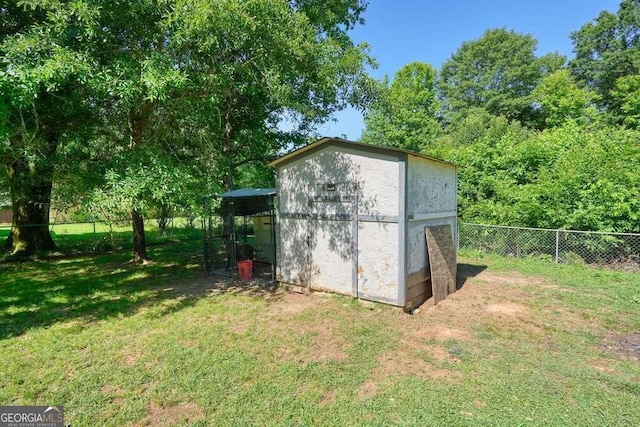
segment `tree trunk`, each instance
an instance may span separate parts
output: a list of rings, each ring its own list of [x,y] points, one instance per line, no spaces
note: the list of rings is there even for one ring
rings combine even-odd
[[[137,210],[133,210],[132,214],[133,234],[133,239],[134,261],[137,262],[143,262],[148,260],[146,248],[146,240],[144,226],[144,220],[142,214]]]
[[[141,107],[139,111],[131,111],[129,114],[129,125],[130,149],[134,150],[142,143],[144,127],[146,127],[148,116],[152,109],[152,104],[148,103],[144,103]],[[133,245],[134,262],[144,262],[149,260],[146,249],[146,240],[144,226],[144,222],[142,213],[138,208],[134,207],[132,211]]]
[[[230,97],[227,97],[225,116],[225,133],[222,145],[222,149],[223,161],[225,172],[223,179],[223,188],[224,192],[228,192],[234,190],[233,161],[233,127],[231,121],[231,116],[232,102]],[[231,221],[232,216],[233,218],[233,212],[231,212],[227,215],[223,215],[223,236],[231,236],[233,231]],[[232,208],[234,204],[230,204],[230,208]]]
[[[56,153],[58,140],[57,135],[49,135],[40,151],[41,157],[37,158],[35,162],[31,162],[23,155],[18,155],[6,166],[7,170],[13,211],[12,222],[12,230],[5,243],[5,249],[18,256],[30,256],[39,251],[55,250],[56,247],[49,230],[49,217],[54,167],[54,158]],[[15,147],[21,146],[23,135],[18,135],[11,138],[11,144]]]
[[[227,104],[225,114],[225,133],[222,148],[223,159],[226,166],[225,176],[223,182],[223,187],[226,192],[234,190],[234,174],[233,165],[234,149],[233,145],[234,131],[231,120],[231,116],[232,102],[230,98],[227,98]]]

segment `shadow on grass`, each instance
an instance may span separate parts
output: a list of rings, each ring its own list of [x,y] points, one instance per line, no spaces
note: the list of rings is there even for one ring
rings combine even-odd
[[[149,254],[153,261],[145,266],[130,262],[131,256],[129,250],[106,254],[72,255],[55,256],[28,262],[0,262],[0,340],[18,336],[33,328],[49,327],[56,323],[77,320],[87,323],[118,316],[133,314],[142,308],[162,304],[159,315],[167,314],[194,305],[202,296],[214,293],[241,293],[247,295],[264,295],[266,291],[257,284],[246,285],[227,279],[203,278],[199,241],[182,243],[172,243],[150,248]]]
[[[478,275],[488,268],[486,265],[462,264],[457,264],[457,277],[456,290],[460,290],[462,288],[469,278],[472,278]]]

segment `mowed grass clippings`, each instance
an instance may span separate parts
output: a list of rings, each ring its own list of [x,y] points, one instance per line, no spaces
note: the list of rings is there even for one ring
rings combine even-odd
[[[202,277],[196,249],[174,244],[152,248],[153,264],[142,266],[130,264],[126,253],[0,264],[1,338],[0,350],[0,401],[9,404],[64,404],[67,422],[76,425],[536,425],[640,425],[640,367],[634,345],[640,326],[640,274],[494,258],[460,258],[460,290],[436,306],[428,303],[413,317],[386,305],[361,303],[351,298],[321,294],[302,295],[270,290],[255,283],[243,283]]]

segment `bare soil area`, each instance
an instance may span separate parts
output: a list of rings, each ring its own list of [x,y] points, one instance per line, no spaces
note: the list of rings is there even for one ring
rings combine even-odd
[[[348,325],[378,325],[381,330],[392,331],[394,346],[371,357],[374,364],[367,380],[363,382],[356,394],[361,401],[373,398],[396,378],[406,376],[453,384],[462,380],[464,375],[457,366],[464,357],[473,357],[478,351],[478,334],[485,330],[492,334],[522,333],[544,342],[548,329],[568,332],[588,330],[600,331],[602,326],[583,314],[552,299],[540,304],[540,292],[552,292],[563,291],[560,287],[543,279],[510,272],[488,272],[477,267],[462,265],[459,270],[458,291],[436,305],[429,299],[415,315],[404,314],[401,309],[367,302],[354,305],[353,319],[345,319],[345,310],[336,309],[335,296],[323,293],[300,294],[270,287],[267,282],[242,282],[227,280],[204,280],[190,285],[188,292],[214,295],[228,293],[262,299],[266,302],[260,311],[238,316],[232,320],[228,330],[235,334],[259,334],[282,337],[282,343],[276,350],[278,361],[305,365],[312,363],[348,362],[351,355],[353,338],[345,335]],[[624,356],[638,359],[640,355],[640,333],[611,337],[612,350]],[[159,417],[169,420],[179,420],[180,408],[154,408]],[[324,390],[318,404],[332,402],[335,398],[332,390]],[[608,362],[594,363],[593,368],[601,372],[611,372]],[[135,355],[125,355],[124,364],[135,363]],[[551,339],[546,350],[554,352],[554,344]]]

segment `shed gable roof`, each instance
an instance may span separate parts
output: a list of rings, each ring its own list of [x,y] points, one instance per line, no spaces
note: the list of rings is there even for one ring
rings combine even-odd
[[[282,156],[275,160],[268,163],[268,166],[275,167],[293,160],[305,154],[307,154],[321,147],[333,145],[342,146],[361,150],[367,152],[383,152],[401,154],[414,156],[448,165],[453,167],[457,167],[457,165],[437,158],[407,150],[393,147],[382,146],[364,143],[337,138],[324,137],[308,145]]]

